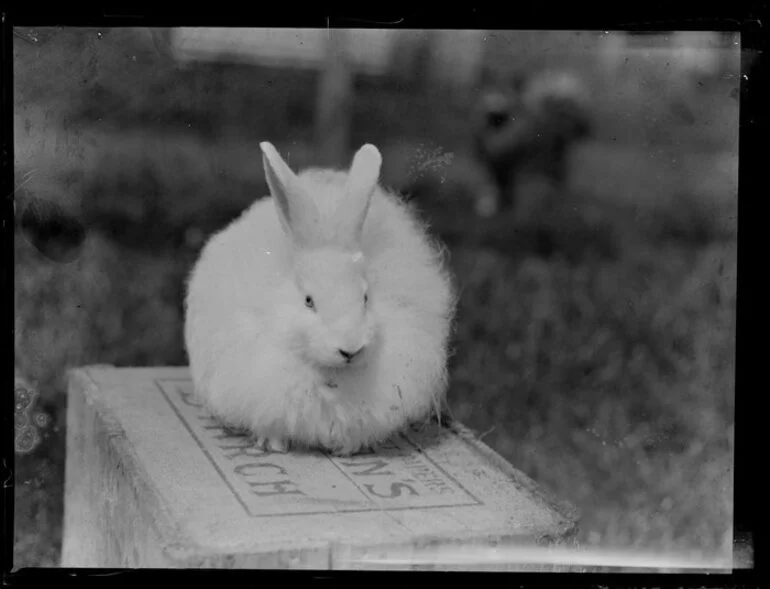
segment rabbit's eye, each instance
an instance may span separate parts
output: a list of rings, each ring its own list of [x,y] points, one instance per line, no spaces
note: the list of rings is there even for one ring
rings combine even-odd
[[[305,303],[308,308],[313,309],[315,308],[314,302],[311,296],[307,295],[305,299]]]
[[[365,305],[368,301],[368,294],[364,294],[364,303]]]

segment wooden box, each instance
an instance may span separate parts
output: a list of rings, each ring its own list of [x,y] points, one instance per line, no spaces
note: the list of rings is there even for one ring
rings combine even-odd
[[[377,452],[344,459],[317,452],[280,454],[265,452],[255,447],[248,437],[226,430],[194,401],[187,368],[119,368],[103,365],[80,368],[70,373],[62,567],[164,567],[361,569],[378,567],[377,555],[393,549],[414,554],[440,546],[542,545],[570,541],[576,531],[572,509],[548,499],[533,483],[459,425],[434,425],[398,438]]]

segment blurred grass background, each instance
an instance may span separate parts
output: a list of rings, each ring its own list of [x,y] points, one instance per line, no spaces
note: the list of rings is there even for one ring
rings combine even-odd
[[[731,43],[719,49],[726,66],[715,76],[687,81],[665,64],[673,61],[659,39],[638,50],[627,49],[608,66],[595,36],[510,31],[487,35],[488,55],[511,67],[542,67],[546,61],[579,70],[592,85],[599,133],[572,154],[568,188],[522,221],[503,214],[484,220],[473,215],[473,204],[486,177],[472,155],[468,110],[471,97],[401,78],[356,75],[351,117],[351,147],[371,140],[383,149],[385,182],[412,195],[420,211],[450,247],[452,266],[462,290],[449,399],[454,416],[483,435],[483,440],[557,497],[573,502],[582,512],[580,542],[596,546],[651,548],[717,554],[731,549],[737,215],[738,48]],[[204,239],[266,192],[257,141],[271,139],[296,167],[312,162],[316,72],[232,63],[178,65],[146,29],[37,29],[14,37],[16,232],[14,257],[15,369],[41,393],[37,409],[51,416],[40,445],[16,459],[16,566],[57,566],[60,551],[67,367],[95,362],[123,365],[185,365],[181,326],[184,279]]]

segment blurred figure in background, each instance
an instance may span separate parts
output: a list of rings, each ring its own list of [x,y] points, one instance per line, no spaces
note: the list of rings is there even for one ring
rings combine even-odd
[[[539,176],[557,190],[563,188],[567,173],[568,153],[575,143],[588,138],[593,130],[589,114],[589,99],[587,89],[576,75],[566,72],[541,71],[527,76],[519,74],[511,80],[502,83],[484,80],[480,99],[476,105],[473,129],[476,153],[490,175],[492,182],[491,191],[481,196],[478,208],[479,215],[488,216],[496,212],[511,211],[516,208],[516,183],[523,174]],[[488,78],[488,72],[482,76]]]

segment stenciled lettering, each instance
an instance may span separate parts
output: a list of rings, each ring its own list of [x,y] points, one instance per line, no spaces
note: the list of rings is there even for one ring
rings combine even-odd
[[[202,426],[202,429],[209,431],[213,430],[215,431],[219,429],[220,433],[210,435],[210,438],[217,441],[228,440],[242,440],[246,444],[250,443],[248,439],[244,436],[222,428],[217,428],[209,426]]]
[[[307,474],[302,463],[261,448],[248,433],[213,414],[190,386],[166,385],[166,395],[202,446],[219,473],[251,515],[284,514],[287,510],[298,513],[335,512],[339,510],[338,500],[349,502],[352,510],[420,508],[434,506],[465,505],[468,501],[462,489],[408,439],[399,437],[378,445],[376,449],[349,457],[328,457],[328,467],[320,463],[307,464],[316,471]],[[330,468],[327,478],[323,469]],[[308,493],[315,499],[309,502]]]
[[[285,481],[265,482],[246,482],[252,488],[250,492],[256,495],[262,497],[280,495],[306,495],[299,489],[294,489],[290,490],[285,487],[288,485],[295,485],[295,483],[290,480],[283,480]],[[272,487],[272,490],[260,491],[253,488],[254,487]]]
[[[271,474],[288,478],[289,474],[285,468],[272,462],[255,462],[254,459],[264,458],[272,453],[256,445],[248,436],[232,430],[210,415],[198,414],[200,428],[207,432],[207,437],[219,442],[216,446],[228,460],[236,462],[240,459],[246,459],[250,461],[233,466],[233,473],[251,487],[250,492],[255,495],[262,497],[281,495],[305,495],[298,489],[293,489],[289,487],[297,484],[289,479],[278,481],[254,481],[248,479],[259,477],[259,473]],[[254,487],[261,487],[268,489],[261,491]]]
[[[419,493],[409,484],[401,482],[395,482],[390,485],[390,494],[383,494],[379,493],[374,490],[375,484],[365,484],[363,485],[370,494],[382,498],[391,499],[399,497],[402,495],[402,489],[406,489],[411,496],[419,496]]]
[[[256,469],[273,468],[277,470],[281,475],[286,476],[288,475],[287,471],[279,465],[271,463],[252,463],[254,462],[237,465],[234,469],[235,473],[245,477],[246,477],[251,475],[245,473],[246,470],[252,468]]]
[[[361,490],[368,491],[374,496],[390,499],[412,496],[423,497],[433,494],[442,495],[455,494],[456,490],[444,480],[441,473],[436,471],[423,455],[408,455],[399,456],[394,459],[388,456],[380,457],[356,457],[338,460],[337,464],[346,470],[351,480],[358,480],[364,477],[386,477],[390,479],[377,485],[363,485]],[[391,448],[396,447],[394,442],[390,442]]]
[[[224,425],[211,415],[202,414],[197,416],[198,420],[201,422],[208,422],[208,424],[201,424],[200,428],[207,432],[220,432],[216,434],[211,433],[209,437],[215,440],[241,440],[248,441],[247,436]]]
[[[342,465],[351,468],[357,468],[364,467],[366,470],[352,472],[356,476],[392,476],[395,474],[390,470],[381,470],[389,466],[388,462],[382,459],[379,459],[375,461],[358,462],[356,461],[341,462]]]
[[[227,459],[232,460],[240,457],[253,458],[257,458],[265,456],[268,453],[264,450],[253,444],[242,444],[240,445],[218,446],[223,452],[234,451],[233,453],[228,454],[224,454]]]
[[[416,457],[406,457],[404,461],[404,466],[409,470],[412,475],[432,491],[442,494],[451,493],[455,492],[453,488],[433,469],[429,466],[423,463]]]

